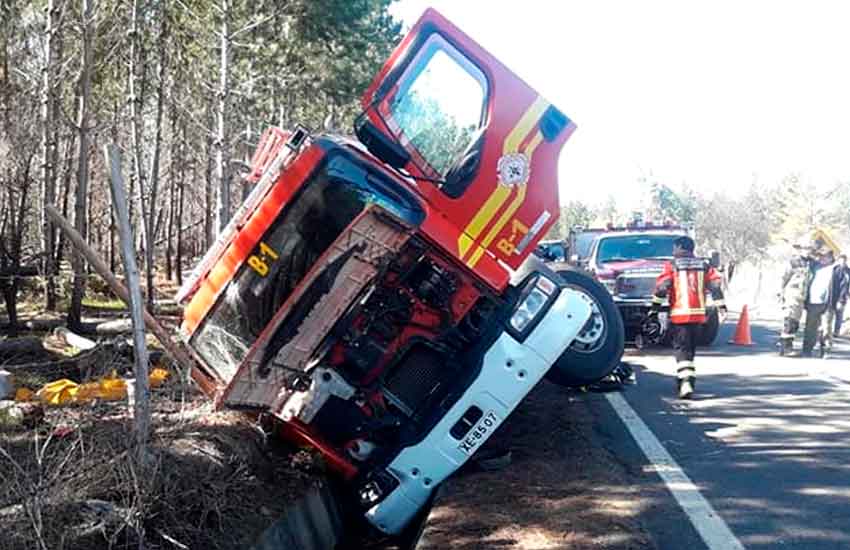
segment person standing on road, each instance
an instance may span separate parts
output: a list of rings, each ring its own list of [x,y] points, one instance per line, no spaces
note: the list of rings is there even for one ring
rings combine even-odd
[[[657,315],[665,297],[669,298],[670,308],[671,335],[677,366],[677,386],[679,399],[688,399],[692,397],[695,388],[696,374],[694,362],[697,333],[706,321],[706,291],[711,292],[715,304],[721,312],[721,320],[725,317],[726,309],[721,284],[722,278],[706,259],[694,257],[694,241],[690,237],[682,236],[673,241],[673,260],[666,263],[663,271],[657,279],[652,308],[649,315]]]
[[[840,254],[834,281],[833,287],[834,321],[834,325],[831,327],[833,336],[840,336],[840,332],[843,322],[844,312],[847,302],[850,297],[850,269],[847,265],[847,256],[844,254]]]
[[[812,278],[806,302],[806,322],[804,330],[802,357],[811,357],[816,343],[820,340],[822,352],[826,352],[827,347],[831,342],[822,331],[822,317],[828,312],[831,301],[833,278],[836,268],[833,252],[820,246],[816,253],[816,260],[813,278]]]
[[[811,257],[811,252],[807,245],[799,243],[793,246],[797,251],[790,261],[783,275],[781,289],[781,296],[783,316],[783,326],[780,337],[781,355],[789,355],[793,350],[793,340],[799,329],[813,273],[813,261]]]

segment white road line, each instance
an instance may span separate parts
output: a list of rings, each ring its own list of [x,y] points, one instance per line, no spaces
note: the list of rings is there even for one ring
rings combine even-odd
[[[694,484],[628,403],[623,396],[615,392],[607,392],[606,398],[630,432],[636,442],[642,450],[690,520],[705,543],[709,550],[743,550],[744,547],[709,503],[702,495]]]

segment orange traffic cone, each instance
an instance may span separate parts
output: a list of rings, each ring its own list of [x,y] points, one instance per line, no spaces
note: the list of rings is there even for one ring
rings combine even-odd
[[[730,344],[741,345],[747,345],[745,346],[753,345],[749,323],[748,306],[744,305],[740,315],[733,339],[729,341]]]

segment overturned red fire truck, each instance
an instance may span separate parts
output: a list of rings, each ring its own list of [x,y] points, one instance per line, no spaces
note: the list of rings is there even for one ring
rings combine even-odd
[[[186,308],[181,333],[198,362],[194,376],[219,407],[240,409],[274,419],[285,434],[314,445],[346,482],[368,523],[385,534],[400,533],[431,496],[436,487],[472,456],[543,376],[565,385],[589,384],[608,375],[621,359],[622,342],[590,357],[572,347],[576,337],[604,311],[616,313],[608,293],[598,282],[578,273],[558,276],[530,254],[558,216],[557,158],[575,124],[437,12],[428,10],[395,50],[362,98],[363,113],[355,122],[356,140],[330,135],[310,135],[304,128],[267,130],[252,162],[254,189],[177,295]]]

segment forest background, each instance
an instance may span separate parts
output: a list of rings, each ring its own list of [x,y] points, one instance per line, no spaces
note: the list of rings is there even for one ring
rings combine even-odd
[[[147,301],[156,301],[156,278],[181,282],[182,275],[210,245],[248,190],[242,178],[262,130],[273,124],[289,129],[298,122],[316,131],[350,133],[352,120],[359,110],[359,96],[402,34],[401,23],[390,15],[391,0],[215,0],[0,0],[0,286],[13,333],[22,289],[46,310],[66,313],[71,330],[81,323],[81,307],[86,295],[87,267],[45,215],[45,205],[55,204],[116,271],[120,271],[117,232],[102,149],[112,142],[122,151],[137,251],[145,273]],[[701,248],[719,250],[726,262],[758,261],[770,254],[771,245],[792,242],[815,226],[826,227],[843,242],[850,233],[850,181],[807,183],[800,174],[791,174],[775,182],[759,183],[735,197],[646,178],[618,184],[643,188],[645,216],[694,223]],[[564,191],[580,181],[562,187],[562,216],[547,238],[563,238],[571,227],[625,223],[633,213],[622,210],[616,194],[595,205],[574,200]]]

